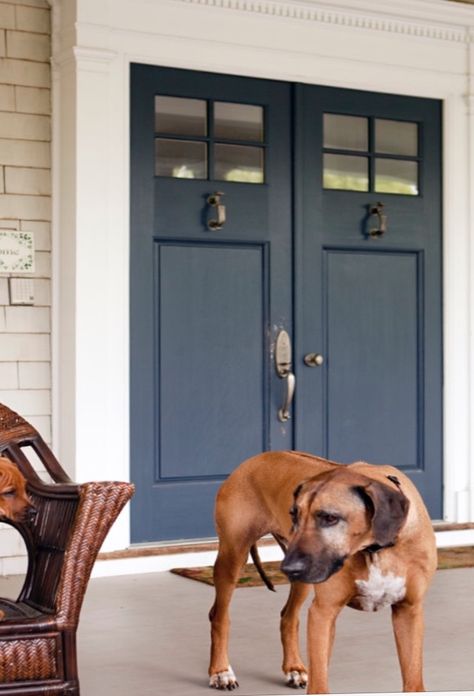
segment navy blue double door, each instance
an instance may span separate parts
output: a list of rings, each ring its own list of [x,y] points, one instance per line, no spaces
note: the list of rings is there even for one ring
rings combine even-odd
[[[434,518],[441,517],[442,483],[441,232],[440,104],[429,100],[135,65],[131,77],[131,467],[137,490],[132,507],[132,541],[139,542],[214,537],[213,506],[218,485],[245,458],[268,449],[301,449],[344,462],[359,459],[398,466],[417,483]],[[297,383],[288,421],[280,419],[289,384],[276,370],[276,340],[284,329],[292,342],[291,369]]]

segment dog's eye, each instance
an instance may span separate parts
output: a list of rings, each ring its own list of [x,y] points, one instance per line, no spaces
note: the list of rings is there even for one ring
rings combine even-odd
[[[14,497],[16,494],[16,490],[14,489],[10,489],[12,490],[7,490],[2,493],[1,495],[8,498],[10,497]]]
[[[338,524],[341,518],[337,515],[332,513],[320,512],[318,515],[319,522],[321,527],[330,527]]]

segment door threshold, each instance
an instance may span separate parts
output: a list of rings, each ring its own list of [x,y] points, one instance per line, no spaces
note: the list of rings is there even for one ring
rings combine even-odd
[[[218,544],[216,538],[208,539],[173,542],[161,542],[154,544],[136,544],[126,549],[100,553],[94,566],[92,577],[102,577],[167,571],[177,567],[192,567],[213,565],[216,556]],[[441,521],[433,522],[438,548],[474,545],[474,523],[452,523]],[[259,553],[262,561],[273,561],[282,559],[282,552],[271,536],[265,536],[259,542]]]
[[[158,556],[209,551],[216,551],[218,543],[217,538],[213,539],[192,540],[135,544],[125,549],[107,552],[102,552],[98,554],[98,560],[114,560],[128,558],[134,558],[146,556]]]
[[[127,549],[100,553],[92,571],[92,577],[99,577],[168,571],[174,568],[207,566],[213,565],[216,557],[218,545],[217,540],[203,540],[190,543],[184,543],[165,545],[160,544],[143,546],[133,546]],[[281,549],[269,536],[259,541],[259,554],[262,561],[281,560],[283,556]]]
[[[135,558],[145,556],[155,556],[172,555],[186,553],[209,552],[207,551],[216,552],[218,547],[218,539],[216,538],[197,539],[177,541],[168,541],[152,543],[134,544],[125,549],[114,551],[99,553],[98,560],[113,560],[127,558]],[[274,545],[275,541],[271,535],[266,535],[259,540],[258,544],[259,548],[263,546]]]
[[[474,522],[458,523],[453,523],[445,521],[433,521],[433,527],[436,533],[440,532],[455,531],[474,530]]]

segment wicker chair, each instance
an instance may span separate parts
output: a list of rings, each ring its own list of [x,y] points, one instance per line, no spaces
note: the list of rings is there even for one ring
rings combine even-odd
[[[37,512],[35,519],[26,523],[14,524],[24,539],[28,555],[28,564],[25,582],[17,600],[0,599],[0,607],[5,613],[5,617],[0,623],[0,695],[48,695],[65,694],[77,696],[80,692],[76,656],[76,634],[81,606],[94,562],[103,540],[120,511],[131,497],[134,489],[133,484],[116,482],[97,482],[76,484],[71,481],[37,431],[19,415],[0,403],[0,452],[14,461],[27,480],[29,493]],[[53,480],[53,484],[45,484],[35,471],[28,457],[33,451]]]

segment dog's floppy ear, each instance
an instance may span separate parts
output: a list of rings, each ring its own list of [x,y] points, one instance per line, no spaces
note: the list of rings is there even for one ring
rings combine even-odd
[[[301,491],[303,487],[306,482],[306,480],[304,480],[297,486],[293,492],[293,497],[295,502],[299,496]]]
[[[381,548],[393,545],[402,526],[407,516],[409,508],[409,501],[401,490],[396,490],[386,485],[376,481],[372,481],[368,486],[358,486],[357,491],[364,501],[368,510],[372,517],[372,529],[375,545]]]

